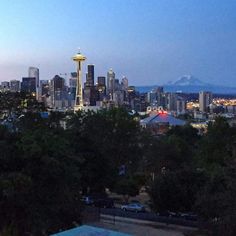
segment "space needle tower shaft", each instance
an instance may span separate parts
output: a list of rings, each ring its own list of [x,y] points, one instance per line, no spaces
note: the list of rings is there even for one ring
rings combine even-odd
[[[83,98],[82,81],[82,62],[86,60],[86,57],[79,52],[74,56],[71,59],[77,63],[77,78],[76,95],[74,109],[74,111],[77,111],[82,109],[83,105]]]

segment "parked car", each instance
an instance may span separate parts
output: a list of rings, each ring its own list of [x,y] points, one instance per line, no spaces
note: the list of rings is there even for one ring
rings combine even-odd
[[[129,204],[123,205],[122,204],[121,209],[125,211],[142,212],[145,212],[145,208],[142,204],[138,203],[131,203]]]

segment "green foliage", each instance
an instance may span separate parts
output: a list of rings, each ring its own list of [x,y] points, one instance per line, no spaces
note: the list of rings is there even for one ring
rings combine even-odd
[[[234,128],[230,128],[226,120],[222,118],[218,118],[214,123],[210,123],[208,129],[208,133],[202,139],[199,145],[198,153],[197,154],[197,158],[200,166],[211,171],[217,170],[218,166],[226,166],[228,161],[233,158],[232,157],[232,151],[233,143],[236,137],[236,133]]]
[[[204,184],[205,179],[202,174],[190,169],[179,169],[175,171],[166,171],[163,173],[156,176],[154,181],[151,186],[150,193],[155,212],[156,211],[160,212],[165,211],[186,212],[194,210],[194,205],[197,197],[196,193],[199,189],[202,184]]]
[[[29,234],[34,235],[46,235],[52,232],[71,227],[73,222],[80,222],[81,209],[79,192],[95,194],[101,194],[108,188],[127,197],[137,195],[141,186],[149,184],[153,206],[156,211],[196,211],[206,223],[213,235],[222,235],[231,236],[236,235],[234,225],[236,210],[236,175],[235,158],[233,150],[236,137],[236,129],[230,127],[224,119],[220,118],[209,124],[208,133],[203,136],[198,136],[197,131],[190,126],[172,128],[165,136],[157,138],[152,137],[149,133],[140,129],[138,122],[123,109],[102,110],[98,112],[80,112],[73,114],[51,113],[48,119],[42,119],[38,112],[43,109],[33,99],[23,94],[15,94],[16,100],[9,94],[9,101],[1,95],[0,99],[5,99],[1,109],[7,108],[11,114],[23,114],[20,118],[16,119],[14,132],[10,132],[4,127],[0,125],[0,146],[1,150],[0,161],[0,234],[17,236]],[[67,118],[67,130],[61,128],[60,123]],[[120,177],[119,172],[120,166],[125,166],[125,174]],[[21,113],[25,108],[26,101],[28,112]]]
[[[199,214],[200,218],[205,222],[204,226],[208,228],[209,235],[224,235],[231,236],[236,235],[235,221],[236,209],[236,175],[235,156],[233,151],[236,137],[236,129],[230,127],[225,119],[221,118],[217,118],[215,122],[209,124],[208,130],[207,134],[201,137],[196,134],[195,130],[189,127],[177,127],[169,131],[167,136],[155,142],[151,146],[150,154],[155,153],[149,160],[150,171],[155,172],[155,180],[151,182],[150,195],[153,202],[153,206],[156,211],[193,211]]]
[[[72,139],[72,145],[76,152],[81,154],[83,162],[82,165],[83,166],[82,171],[87,173],[86,177],[82,180],[83,184],[87,184],[87,189],[93,190],[95,186],[94,182],[99,183],[101,189],[107,187],[112,187],[118,176],[118,170],[121,165],[125,165],[130,174],[136,170],[142,157],[140,142],[142,137],[139,125],[124,109],[113,109],[111,110],[102,110],[98,112],[79,112],[70,119],[68,123],[68,134]]]
[[[116,183],[115,188],[114,186],[114,191],[118,194],[120,194],[124,196],[125,198],[127,195],[127,199],[125,201],[129,202],[128,201],[128,199],[130,196],[134,196],[138,195],[140,186],[138,184],[136,180],[130,177],[121,177]]]
[[[79,222],[81,209],[79,192],[80,186],[79,160],[71,154],[68,140],[57,130],[37,129],[27,130],[19,134],[5,134],[5,144],[10,150],[5,155],[0,155],[0,163],[2,164],[0,168],[0,208],[1,213],[0,222],[0,229],[6,234],[9,232],[14,232],[13,236],[24,235],[28,232],[34,235],[41,235],[44,233],[54,232],[60,229],[72,227],[72,222],[75,221]],[[15,136],[16,142],[12,143],[12,136]]]
[[[210,176],[208,180],[200,192],[196,202],[196,210],[201,216],[205,223],[205,225],[209,230],[209,235],[213,235],[218,236],[222,235],[233,236],[236,234],[235,220],[236,214],[236,168],[235,163],[231,163],[230,167],[222,168]]]

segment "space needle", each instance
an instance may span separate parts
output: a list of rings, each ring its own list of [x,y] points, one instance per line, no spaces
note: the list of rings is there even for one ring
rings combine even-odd
[[[77,78],[76,95],[74,109],[75,112],[82,109],[83,107],[83,98],[82,81],[82,62],[86,60],[86,57],[80,53],[80,49],[79,52],[75,55],[71,59],[77,63]]]

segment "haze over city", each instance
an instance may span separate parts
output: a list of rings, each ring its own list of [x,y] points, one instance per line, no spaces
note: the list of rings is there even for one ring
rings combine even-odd
[[[192,74],[203,81],[214,84],[222,84],[235,87],[236,67],[236,46],[235,42],[236,34],[236,2],[232,0],[223,1],[217,0],[212,1],[172,0],[151,1],[131,0],[102,0],[98,1],[74,0],[68,1],[44,0],[36,1],[18,0],[2,1],[1,2],[0,17],[0,26],[1,30],[0,41],[1,56],[0,61],[0,80],[20,79],[27,74],[28,66],[37,66],[40,70],[40,79],[50,79],[56,74],[64,74],[75,70],[75,66],[71,58],[76,52],[79,46],[87,58],[86,64],[95,64],[95,76],[105,75],[109,68],[113,68],[118,78],[124,75],[128,78],[131,84],[142,85],[164,84],[170,81],[174,81],[185,74]]]

